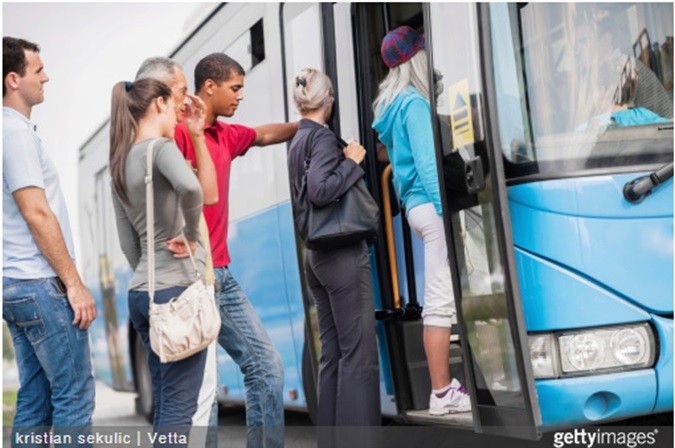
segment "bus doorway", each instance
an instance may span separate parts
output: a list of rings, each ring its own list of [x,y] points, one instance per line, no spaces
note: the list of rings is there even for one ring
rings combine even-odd
[[[428,411],[431,388],[428,365],[423,343],[423,329],[421,311],[424,304],[424,249],[422,241],[411,230],[393,187],[391,171],[384,146],[377,140],[377,134],[371,127],[374,118],[372,106],[378,92],[378,86],[388,73],[380,53],[382,39],[388,31],[403,25],[410,26],[422,34],[429,34],[424,4],[357,4],[352,8],[355,25],[355,42],[360,132],[364,146],[369,149],[367,169],[371,191],[381,207],[384,231],[375,247],[377,273],[380,286],[381,308],[375,312],[386,330],[391,373],[399,417],[409,422],[474,428],[472,413],[461,413],[439,417],[430,415]],[[465,383],[465,371],[462,361],[461,338],[458,326],[453,322],[450,349],[450,376]]]
[[[390,219],[393,234],[383,249],[378,245],[380,282],[392,284],[388,295],[382,287],[385,323],[389,333],[392,375],[394,379],[399,415],[409,422],[472,428],[476,431],[538,440],[540,419],[535,395],[523,318],[513,260],[508,249],[509,228],[498,220],[503,214],[504,203],[500,201],[500,178],[492,178],[497,172],[489,155],[481,103],[483,98],[479,35],[479,15],[475,4],[394,5],[357,5],[355,9],[358,56],[359,103],[363,140],[368,148],[377,148],[376,133],[369,128],[373,120],[372,103],[377,93],[377,86],[387,73],[380,56],[380,43],[387,31],[402,25],[411,26],[425,35],[429,67],[429,91],[436,94],[432,104],[432,120],[435,130],[439,180],[441,184],[444,216],[458,314],[450,354],[451,375],[466,383],[472,398],[473,412],[439,417],[430,415],[428,409],[430,390],[429,373],[422,340],[423,326],[418,310],[424,306],[424,287],[419,278],[425,272],[420,240],[411,233],[400,207],[386,176],[377,192],[387,226]],[[381,177],[387,166],[371,157],[369,163],[371,179]],[[461,244],[468,228],[477,239],[469,248]],[[472,275],[466,276],[467,261]],[[390,216],[386,211],[389,205],[393,210]],[[383,269],[385,260],[390,269]]]
[[[122,354],[123,349],[120,340],[117,305],[115,301],[116,285],[114,271],[112,231],[110,227],[114,221],[114,214],[111,204],[103,199],[111,196],[111,181],[109,171],[105,169],[95,174],[95,195],[97,208],[94,220],[96,227],[96,252],[98,260],[98,276],[103,307],[103,316],[112,383],[114,388],[122,389],[126,386],[124,366]]]

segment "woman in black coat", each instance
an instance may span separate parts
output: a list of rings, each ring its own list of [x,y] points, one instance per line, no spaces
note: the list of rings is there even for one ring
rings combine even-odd
[[[304,266],[308,285],[317,307],[320,338],[322,345],[318,385],[318,408],[319,444],[321,448],[335,446],[376,446],[381,418],[378,356],[375,330],[374,309],[369,252],[365,240],[335,249],[306,250]],[[364,160],[366,151],[359,143],[352,141],[342,149],[335,134],[325,125],[332,112],[334,100],[331,81],[326,75],[315,69],[308,68],[300,71],[294,81],[293,90],[294,100],[302,118],[289,152],[289,166],[294,204],[298,199],[303,177],[307,168],[307,198],[315,208],[325,206],[338,199],[365,175],[359,164]],[[308,151],[311,151],[309,166],[305,167]],[[333,433],[330,427],[337,427]],[[364,431],[354,431],[359,427]]]

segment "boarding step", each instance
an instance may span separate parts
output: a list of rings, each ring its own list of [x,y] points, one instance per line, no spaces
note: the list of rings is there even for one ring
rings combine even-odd
[[[428,409],[422,410],[414,410],[406,411],[406,417],[412,422],[420,424],[439,425],[456,427],[460,429],[473,429],[473,421],[471,412],[458,413],[454,414],[449,414],[438,416],[430,414]]]

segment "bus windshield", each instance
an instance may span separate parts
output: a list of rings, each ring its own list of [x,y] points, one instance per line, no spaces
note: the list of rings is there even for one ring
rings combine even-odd
[[[618,4],[575,4],[555,3],[501,4],[490,5],[490,12],[499,135],[507,177],[511,179],[534,175],[553,177],[589,170],[625,169],[641,165],[654,165],[672,161],[673,78],[673,7],[671,3],[653,4],[624,3]]]

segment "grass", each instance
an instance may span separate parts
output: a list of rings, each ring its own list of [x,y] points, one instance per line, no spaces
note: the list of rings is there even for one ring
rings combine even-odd
[[[2,412],[3,420],[3,426],[7,427],[12,425],[15,414],[15,409],[17,397],[17,391],[3,391],[3,414]]]
[[[2,410],[3,422],[3,427],[7,427],[12,425],[16,412],[17,390],[3,390],[3,406]],[[11,336],[9,330],[5,321],[3,319],[2,326],[2,348],[3,370],[10,364],[15,365],[15,355]]]

